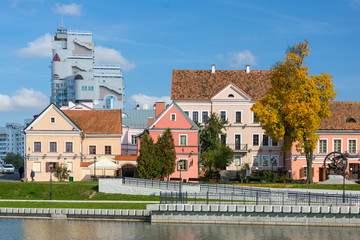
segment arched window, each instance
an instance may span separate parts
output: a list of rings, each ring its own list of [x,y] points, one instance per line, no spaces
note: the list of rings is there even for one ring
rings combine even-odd
[[[114,104],[115,100],[116,100],[114,96],[109,96],[107,97],[106,98],[106,109],[112,109],[114,108]]]
[[[78,74],[79,75],[76,75],[74,79],[77,80],[83,80],[83,77],[82,76]]]
[[[53,76],[53,80],[59,80],[59,75],[58,74],[54,74]]]
[[[229,94],[228,97],[230,98],[234,98],[234,95],[233,94]]]
[[[348,123],[356,123],[356,120],[354,118],[350,117],[348,117],[346,121]]]

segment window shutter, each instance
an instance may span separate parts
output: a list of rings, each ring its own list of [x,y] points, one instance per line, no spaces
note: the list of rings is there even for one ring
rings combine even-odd
[[[185,166],[185,170],[188,170],[188,160],[185,160],[184,162]]]
[[[301,168],[300,171],[300,178],[303,178],[305,175],[305,168]]]
[[[312,168],[312,177],[314,177],[314,168]]]
[[[46,162],[46,172],[50,172],[49,162]]]

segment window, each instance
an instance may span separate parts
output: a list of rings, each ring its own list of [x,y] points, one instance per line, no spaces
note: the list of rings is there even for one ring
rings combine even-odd
[[[34,152],[41,152],[41,142],[34,142]]]
[[[278,146],[278,142],[277,142],[273,140],[272,141],[272,146]]]
[[[55,118],[53,117],[51,117],[50,121],[51,123],[55,123]]]
[[[114,99],[116,98],[112,96],[108,96],[107,98],[106,96],[106,109],[113,109],[114,107],[114,103],[116,99]]]
[[[271,156],[271,165],[274,166],[278,166],[279,164],[279,156]]]
[[[178,171],[187,171],[188,169],[188,160],[184,159],[179,159],[177,169],[178,167]]]
[[[206,122],[208,119],[208,111],[203,111],[202,114],[202,122]]]
[[[195,123],[198,122],[199,122],[199,115],[198,117],[199,113],[197,111],[193,111],[192,116],[193,114],[192,118],[194,119],[192,119]]]
[[[137,145],[137,139],[136,135],[131,135],[131,144],[133,145]]]
[[[235,137],[235,150],[240,150],[241,148],[241,135],[240,134],[236,134]]]
[[[334,140],[334,151],[337,152],[341,152],[342,151],[341,144],[341,139],[338,139]]]
[[[111,146],[105,146],[105,154],[107,155],[111,155]]]
[[[184,111],[184,112],[188,117],[189,115],[189,111]]]
[[[230,98],[234,98],[234,95],[233,94],[229,94],[228,97]]]
[[[94,154],[92,155],[96,154],[96,146],[89,146],[89,154]]]
[[[175,113],[171,113],[170,121],[176,121],[176,114]]]
[[[259,157],[260,156],[256,155],[254,156],[253,157],[252,162],[252,166],[259,166]]]
[[[253,146],[259,146],[259,134],[253,134]]]
[[[319,153],[327,153],[327,141],[326,139],[323,139],[319,140]]]
[[[265,155],[263,155],[262,158],[262,166],[269,166],[269,156]]]
[[[266,146],[270,145],[269,144],[269,137],[265,134],[263,134],[263,144],[261,145]]]
[[[50,152],[57,152],[57,143],[55,142],[50,142]]]
[[[254,112],[253,114],[253,123],[258,123],[259,121],[257,116]]]
[[[56,167],[59,163],[55,162],[46,162],[46,172],[54,172]]]
[[[227,135],[225,134],[221,134],[220,136],[220,140],[223,145],[226,145],[227,141]]]
[[[187,135],[180,135],[180,146],[186,146],[187,144]]]
[[[235,122],[237,123],[241,123],[241,119],[242,121],[241,116],[242,118],[241,113],[243,112],[239,111],[236,111],[235,114]]]
[[[242,162],[242,157],[239,155],[235,155],[234,158],[234,166],[241,166]]]
[[[66,152],[73,152],[73,143],[71,142],[66,142]]]
[[[349,140],[348,143],[348,152],[351,153],[356,153],[357,150],[356,145],[356,140]]]
[[[220,118],[222,121],[226,121],[226,111],[220,111]]]
[[[73,162],[66,162],[66,166],[68,171],[73,172]]]

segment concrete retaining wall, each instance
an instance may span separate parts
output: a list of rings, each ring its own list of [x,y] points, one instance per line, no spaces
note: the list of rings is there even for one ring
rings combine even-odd
[[[99,192],[108,193],[126,194],[135,195],[144,195],[159,196],[161,191],[162,192],[177,192],[177,190],[173,190],[161,189],[146,187],[140,187],[131,185],[127,185],[122,183],[122,179],[114,179],[108,178],[110,179],[103,178],[105,179],[99,179]],[[183,187],[182,191],[191,193],[200,192],[200,185],[183,185]]]
[[[147,210],[151,211],[151,222],[160,223],[214,223],[229,224],[274,225],[294,225],[317,226],[343,226],[360,227],[360,207],[312,206],[292,206],[246,205],[201,205],[179,204],[155,204],[153,205],[148,205]]]
[[[0,208],[0,217],[5,218],[44,218],[70,219],[92,219],[127,220],[150,221],[150,210],[135,210],[113,209],[60,209],[38,208]]]

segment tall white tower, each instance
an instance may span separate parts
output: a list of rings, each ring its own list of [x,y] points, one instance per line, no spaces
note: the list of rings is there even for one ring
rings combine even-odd
[[[88,31],[72,31],[68,30],[63,26],[59,26],[53,40],[53,51],[51,85],[52,92],[51,97],[51,102],[58,106],[66,105],[68,101],[81,102],[87,102],[92,101],[94,104],[94,109],[124,109],[124,90],[122,73],[119,65],[94,65],[94,44],[92,38],[92,33]]]

